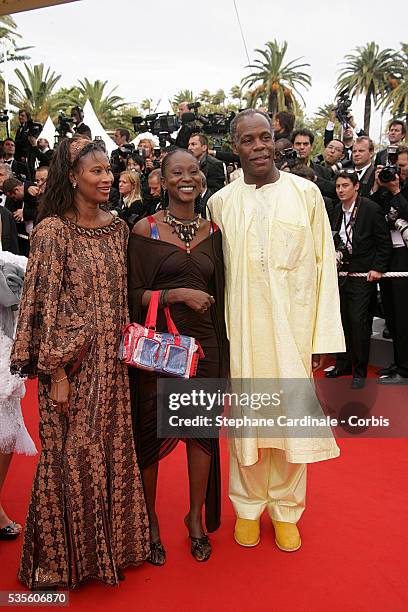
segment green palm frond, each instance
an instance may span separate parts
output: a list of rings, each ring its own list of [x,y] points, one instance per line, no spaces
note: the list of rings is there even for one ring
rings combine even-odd
[[[288,105],[294,107],[298,105],[295,94],[305,103],[299,88],[308,88],[311,84],[311,76],[302,69],[307,68],[311,65],[302,61],[300,57],[285,63],[285,58],[288,46],[286,40],[281,44],[274,40],[266,43],[264,49],[255,48],[255,53],[261,56],[245,67],[252,71],[241,80],[241,87],[247,87],[251,90],[248,97],[249,104],[254,105],[258,99],[264,103],[268,99],[268,111],[273,112],[288,109]]]

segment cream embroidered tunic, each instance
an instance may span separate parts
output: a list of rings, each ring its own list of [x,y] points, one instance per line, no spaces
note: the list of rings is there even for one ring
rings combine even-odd
[[[208,203],[213,219],[220,227],[223,237],[223,248],[226,273],[226,321],[231,353],[231,378],[310,379],[312,354],[342,352],[345,348],[341,321],[334,246],[323,199],[317,187],[312,182],[281,171],[278,181],[259,188],[245,183],[243,178],[238,179],[213,195]],[[241,465],[253,465],[258,459],[258,448],[273,447],[285,450],[288,462],[304,463],[322,460],[338,456],[339,450],[333,438],[263,438],[235,438],[235,446]]]

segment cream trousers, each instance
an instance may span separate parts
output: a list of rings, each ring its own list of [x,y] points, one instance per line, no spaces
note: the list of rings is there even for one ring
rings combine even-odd
[[[274,520],[296,523],[305,509],[306,487],[306,464],[287,463],[284,451],[274,448],[259,448],[259,461],[251,466],[241,466],[231,444],[230,449],[230,469],[229,496],[238,517],[252,520],[259,519],[266,507],[270,516]]]

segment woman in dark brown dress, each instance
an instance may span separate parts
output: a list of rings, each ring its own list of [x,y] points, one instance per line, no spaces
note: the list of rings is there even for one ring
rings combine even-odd
[[[30,589],[62,587],[74,588],[90,577],[114,585],[122,578],[122,568],[143,562],[150,553],[148,520],[132,435],[127,370],[116,358],[121,332],[127,318],[126,253],[128,230],[124,222],[101,209],[100,204],[107,201],[113,178],[107,157],[95,144],[83,139],[62,140],[54,155],[40,212],[40,221],[31,234],[31,246],[15,342],[11,358],[12,370],[31,377],[38,376],[41,452],[28,513],[19,577]]]
[[[144,322],[152,290],[162,290],[162,303],[169,305],[172,317],[180,333],[194,337],[200,342],[206,357],[199,361],[197,377],[225,378],[228,371],[228,349],[224,321],[224,285],[221,234],[214,225],[195,214],[194,207],[201,190],[201,179],[198,163],[189,151],[178,149],[167,155],[162,162],[163,186],[165,197],[165,209],[135,224],[129,243],[129,300],[132,321]],[[157,376],[153,373],[133,369],[131,377],[132,404],[136,445],[142,475],[150,521],[152,549],[150,560],[153,564],[164,565],[165,551],[160,539],[159,523],[155,508],[158,462],[176,447],[178,438],[157,439]],[[211,546],[202,524],[202,510],[205,501],[205,521],[208,532],[216,530],[220,523],[220,472],[218,439],[192,439],[186,440],[190,490],[190,508],[185,520],[191,540],[191,552],[198,561],[206,561],[211,553]],[[158,331],[166,329],[163,312],[159,311],[157,326]]]

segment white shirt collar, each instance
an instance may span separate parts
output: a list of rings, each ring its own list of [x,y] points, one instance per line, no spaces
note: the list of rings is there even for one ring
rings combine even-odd
[[[356,200],[354,200],[354,201],[350,207],[349,209],[345,209],[342,204],[342,211],[347,215],[352,213],[355,206]]]
[[[356,171],[360,178],[361,178],[362,174],[364,174],[367,169],[371,166],[371,162],[362,168],[358,170],[356,168]]]

